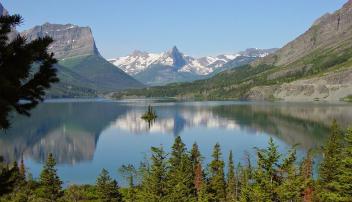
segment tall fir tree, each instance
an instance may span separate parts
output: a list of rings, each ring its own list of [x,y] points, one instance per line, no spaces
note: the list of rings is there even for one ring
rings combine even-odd
[[[241,202],[244,202],[251,201],[251,193],[250,176],[252,171],[250,169],[252,168],[249,166],[245,167],[240,164],[239,163],[237,170],[238,170],[238,174],[239,190],[238,189],[239,199],[237,199]]]
[[[225,201],[226,199],[226,185],[224,173],[224,162],[222,159],[222,155],[220,146],[217,142],[214,147],[212,157],[213,159],[209,165],[209,171],[210,175],[209,178],[209,188],[210,192],[214,197],[214,201],[220,202],[221,201]]]
[[[200,162],[201,164],[202,159],[200,151],[197,143],[195,142],[192,146],[190,158],[191,158],[191,161],[194,169]]]
[[[227,196],[226,197],[226,201],[230,202],[234,202],[237,201],[237,193],[238,195],[237,188],[237,182],[235,170],[235,166],[233,160],[233,156],[232,149],[229,154],[228,164],[227,179],[227,187],[226,192]]]
[[[274,142],[272,138],[270,138],[267,149],[257,149],[257,168],[255,169],[254,176],[256,183],[255,185],[260,187],[254,193],[259,196],[262,197],[263,201],[278,201],[278,196],[276,190],[280,182],[280,178],[278,170],[279,170],[279,166],[278,166],[281,155],[278,150],[278,146]]]
[[[199,195],[200,190],[201,192],[202,184],[205,183],[203,179],[203,172],[201,163],[197,163],[199,164],[195,166],[194,173],[194,185],[196,192],[197,195]]]
[[[339,190],[342,200],[343,201],[352,201],[352,128],[348,129],[346,134],[344,138],[345,142],[342,152],[341,166],[340,168],[341,170],[338,177],[339,187],[340,185]]]
[[[341,170],[342,163],[341,158],[342,158],[341,151],[342,146],[343,148],[342,141],[342,132],[335,119],[331,127],[330,131],[330,135],[326,143],[323,148],[323,160],[320,165],[319,170],[319,176],[318,185],[317,196],[320,201],[341,201],[341,196],[339,192],[339,181],[338,177]]]
[[[53,66],[57,61],[52,53],[50,55],[47,51],[48,46],[54,41],[49,37],[41,37],[28,43],[27,42],[25,37],[18,34],[14,39],[10,41],[8,36],[10,32],[12,32],[14,27],[18,26],[22,22],[22,18],[18,15],[8,15],[4,16],[0,16],[0,101],[0,129],[7,129],[10,125],[9,117],[12,111],[16,111],[17,113],[29,116],[31,114],[28,112],[44,99],[45,90],[49,88],[51,84],[57,82],[56,70]],[[20,102],[24,100],[26,102]]]
[[[278,194],[278,197],[280,201],[301,201],[302,197],[301,198],[302,192],[302,178],[300,178],[299,171],[296,166],[296,149],[292,148],[289,153],[289,154],[283,161],[278,170],[280,177],[280,181],[278,182],[278,186],[276,190]]]
[[[137,171],[133,165],[126,165],[128,166],[123,165],[119,170],[120,173],[127,179],[129,186],[125,195],[124,196],[124,201],[127,202],[133,202],[137,201],[136,190],[135,183],[135,179],[137,175]]]
[[[152,147],[151,150],[152,154],[151,159],[151,165],[147,167],[143,168],[143,178],[140,190],[137,193],[137,197],[139,201],[145,201],[154,202],[165,201],[167,193],[167,183],[166,185],[168,168],[167,161],[167,156],[163,148]]]
[[[57,171],[55,167],[56,166],[56,162],[52,154],[50,153],[42,171],[39,179],[40,187],[38,191],[38,197],[53,202],[58,200],[62,195],[63,194],[61,184],[62,186],[62,182],[57,174]]]
[[[312,202],[314,198],[314,188],[313,169],[313,164],[314,164],[312,155],[312,151],[308,151],[306,156],[304,160],[302,162],[300,168],[300,174],[301,182],[303,182],[303,195],[302,197],[304,202]]]
[[[194,185],[196,193],[198,194],[199,193],[201,189],[201,185],[203,180],[204,175],[202,167],[202,157],[198,147],[197,143],[194,143],[192,146],[190,157],[191,159],[193,170]]]
[[[183,202],[190,201],[195,201],[195,191],[194,182],[193,167],[192,162],[190,156],[187,152],[185,145],[182,141],[179,135],[175,140],[173,145],[171,155],[169,159],[169,171],[167,175],[167,201]]]
[[[104,169],[102,169],[101,173],[98,177],[96,181],[96,187],[99,200],[99,201],[106,202],[120,202],[122,201],[122,197],[119,191],[119,187],[117,181],[112,179],[109,175],[108,171]]]
[[[214,200],[214,196],[209,191],[207,182],[204,179],[199,185],[199,191],[197,193],[197,202],[213,202]]]

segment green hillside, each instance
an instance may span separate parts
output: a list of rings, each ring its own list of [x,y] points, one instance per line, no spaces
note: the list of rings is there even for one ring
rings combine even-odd
[[[126,74],[121,70],[117,68],[98,55],[91,55],[65,59],[60,60],[57,66],[60,82],[54,85],[52,89],[49,90],[48,97],[93,97],[99,94],[123,89],[143,87],[142,84]]]
[[[170,83],[170,81],[178,82],[193,81],[201,78],[201,76],[193,73],[187,72],[178,72],[174,67],[162,65],[161,64],[157,64],[155,65],[151,65],[151,67],[144,71],[134,76],[137,80],[142,82],[148,85],[154,86],[159,85],[163,85],[167,83]]]

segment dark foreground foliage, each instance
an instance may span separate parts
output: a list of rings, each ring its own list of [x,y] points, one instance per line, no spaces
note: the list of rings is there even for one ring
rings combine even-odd
[[[301,160],[297,160],[295,148],[290,149],[285,155],[279,152],[276,144],[271,138],[266,149],[256,149],[256,161],[253,165],[251,158],[247,157],[245,162],[235,165],[232,151],[230,151],[228,161],[225,166],[220,145],[215,143],[211,161],[206,166],[196,143],[189,152],[180,137],[176,138],[170,153],[166,153],[162,147],[152,147],[150,159],[142,163],[137,170],[132,164],[121,167],[119,171],[128,182],[128,187],[120,188],[117,182],[109,176],[109,172],[104,169],[98,177],[95,185],[71,185],[64,189],[55,169],[56,162],[50,154],[38,180],[34,180],[26,171],[22,160],[19,165],[15,162],[9,165],[2,162],[0,170],[0,201],[125,201],[129,202],[138,201],[156,202],[161,201],[181,202],[186,201],[212,201],[216,202],[249,201],[352,201],[352,128],[343,133],[334,121],[331,128],[330,137],[322,149],[323,159],[319,166],[318,176],[313,179],[313,169],[314,165],[312,152],[308,152],[305,158]]]
[[[13,15],[11,16],[0,16],[0,100],[0,129],[6,129],[10,127],[10,123],[9,118],[11,111],[16,111],[17,113],[29,116],[30,112],[29,111],[42,101],[45,94],[45,90],[49,88],[51,84],[58,81],[56,74],[56,69],[52,66],[57,62],[52,53],[50,55],[47,51],[48,46],[54,41],[49,37],[45,37],[39,38],[28,43],[25,37],[21,36],[13,30],[14,28],[21,23],[22,19],[19,15]],[[9,36],[14,34],[16,35],[13,39],[9,40]]]

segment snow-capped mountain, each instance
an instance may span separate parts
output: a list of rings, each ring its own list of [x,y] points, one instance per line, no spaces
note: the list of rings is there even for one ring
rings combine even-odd
[[[197,58],[186,55],[179,51],[176,46],[165,52],[159,53],[150,53],[136,50],[132,54],[114,59],[109,59],[110,62],[138,80],[146,84],[153,85],[162,85],[168,83],[190,81],[200,79],[222,71],[227,69],[228,66],[234,67],[248,63],[259,57],[263,57],[275,51],[277,49],[248,49],[239,53],[229,54],[224,54],[216,56],[209,56]],[[225,65],[230,64],[232,65]]]
[[[238,53],[230,54],[224,54],[216,56],[209,56],[197,58],[185,55],[178,50],[176,46],[168,51],[160,53],[149,53],[137,50],[131,54],[127,56],[119,57],[115,59],[108,60],[113,64],[132,76],[137,74],[149,68],[154,64],[158,64],[167,66],[174,67],[180,72],[190,72],[194,73],[198,75],[207,75],[211,73],[216,69],[221,67],[230,61],[235,59],[240,56],[253,57],[264,57],[273,52],[276,49],[248,49],[244,51]]]

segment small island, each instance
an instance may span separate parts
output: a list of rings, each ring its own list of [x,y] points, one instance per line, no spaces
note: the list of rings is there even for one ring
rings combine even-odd
[[[141,118],[144,120],[148,121],[149,122],[154,121],[157,117],[156,113],[150,105],[149,104],[147,112],[144,113]]]

